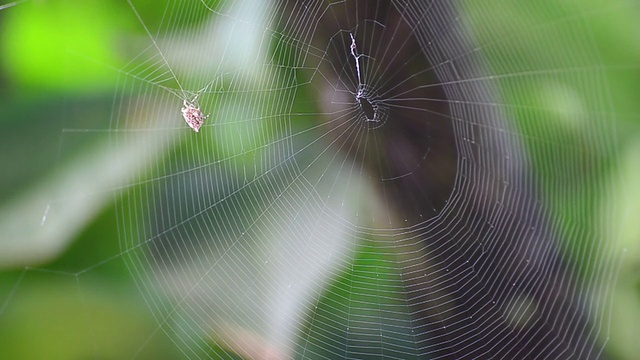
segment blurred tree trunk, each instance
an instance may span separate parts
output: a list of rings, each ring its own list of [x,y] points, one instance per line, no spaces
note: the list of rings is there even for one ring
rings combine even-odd
[[[313,85],[320,91],[341,92],[349,104],[324,100],[337,97],[319,94],[320,108],[329,115],[325,120],[329,130],[344,126],[345,122],[362,121],[363,131],[333,131],[340,152],[360,164],[377,184],[380,195],[393,211],[390,227],[382,231],[396,250],[404,281],[407,300],[414,311],[415,331],[427,358],[462,359],[480,358],[529,359],[596,359],[599,354],[587,311],[583,305],[578,282],[563,259],[552,223],[540,202],[526,153],[506,116],[496,104],[502,104],[493,81],[479,81],[485,74],[480,53],[473,51],[472,39],[460,18],[453,1],[435,2],[349,1],[315,9],[312,2],[286,2],[282,5],[292,22],[299,20],[290,36],[323,52],[317,66],[324,76],[315,76]],[[368,95],[367,100],[382,117],[380,122],[363,121],[363,116],[330,116],[345,113],[357,105],[356,99],[348,96],[359,91],[351,85],[358,83],[354,57],[351,53],[351,35],[356,41],[356,54],[364,54],[362,70],[371,74],[362,84]]]

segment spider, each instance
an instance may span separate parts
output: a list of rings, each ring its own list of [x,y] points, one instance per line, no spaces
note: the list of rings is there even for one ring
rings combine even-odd
[[[187,99],[184,100],[182,109],[181,110],[183,117],[189,126],[197,133],[203,124],[205,119],[209,117],[208,113],[205,117],[200,109],[195,104],[199,95],[196,95],[190,103]]]

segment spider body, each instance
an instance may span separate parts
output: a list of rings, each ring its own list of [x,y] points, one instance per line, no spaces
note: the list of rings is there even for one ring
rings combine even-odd
[[[209,114],[205,116],[202,112],[199,107],[195,105],[198,95],[190,102],[185,99],[181,111],[184,119],[189,126],[197,133],[203,124],[204,120],[208,118]]]

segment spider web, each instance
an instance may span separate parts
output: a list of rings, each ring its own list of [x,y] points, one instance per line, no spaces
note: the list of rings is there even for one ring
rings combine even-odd
[[[608,179],[618,168],[616,117],[600,51],[584,19],[596,15],[585,9],[534,4],[520,5],[531,13],[550,12],[544,22],[529,22],[501,13],[517,32],[500,32],[490,5],[451,1],[164,1],[157,3],[158,19],[149,17],[143,1],[129,0],[125,7],[143,31],[130,45],[136,49],[128,63],[116,69],[119,77],[106,133],[114,153],[135,147],[131,157],[141,159],[119,187],[107,190],[115,200],[119,252],[73,274],[86,287],[85,275],[108,262],[123,260],[157,326],[149,338],[163,334],[188,358],[231,358],[237,354],[249,358],[407,358],[602,359],[609,335],[610,305],[623,250],[610,225],[614,216],[598,212],[614,189]],[[199,110],[210,115],[198,133],[191,131],[180,114],[183,103],[196,97]],[[528,62],[527,45],[550,51]]]

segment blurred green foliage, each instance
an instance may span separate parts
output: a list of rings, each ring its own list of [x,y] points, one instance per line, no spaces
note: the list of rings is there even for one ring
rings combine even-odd
[[[5,75],[20,91],[31,90],[26,94],[36,97],[44,91],[50,92],[81,93],[105,91],[113,86],[115,77],[112,69],[96,64],[107,64],[118,69],[123,63],[118,54],[118,38],[124,36],[115,29],[122,29],[124,20],[118,13],[114,2],[94,1],[46,1],[44,2],[28,2],[6,10],[2,26],[1,42],[2,60]],[[84,57],[85,61],[69,61],[75,57]]]
[[[5,207],[25,197],[36,188],[45,188],[64,168],[106,140],[106,133],[78,136],[63,133],[65,128],[103,128],[112,110],[113,89],[118,79],[117,69],[123,65],[126,54],[126,39],[139,30],[127,4],[119,1],[27,1],[0,11],[0,85],[0,158],[3,168],[0,174],[0,204]],[[176,359],[180,356],[170,339],[157,332],[157,325],[141,300],[123,260],[103,262],[107,258],[120,252],[117,233],[114,206],[110,205],[102,209],[73,240],[65,252],[47,264],[24,264],[47,267],[44,272],[30,268],[0,271],[0,357],[8,359],[118,359],[129,358],[136,354],[139,359]],[[44,214],[45,207],[32,210]]]
[[[587,240],[618,234],[627,250],[620,271],[620,282],[613,297],[616,305],[611,325],[610,352],[617,359],[631,359],[640,352],[638,341],[634,341],[640,321],[640,230],[633,218],[640,213],[638,150],[640,146],[640,34],[637,9],[627,1],[485,1],[464,1],[475,36],[488,55],[489,67],[496,76],[548,71],[548,76],[501,78],[500,91],[522,133],[549,200],[567,232],[578,226],[591,236]],[[96,143],[104,140],[105,134],[60,135],[65,128],[105,128],[110,115],[114,87],[118,80],[118,71],[131,56],[129,38],[145,35],[126,1],[68,1],[31,1],[0,11],[0,59],[2,86],[0,90],[0,157],[3,169],[0,179],[0,201],[8,203],[41,184]],[[11,359],[56,359],[105,358],[172,359],[182,356],[148,313],[120,253],[116,224],[116,209],[109,203],[76,237],[64,253],[44,266],[46,271],[18,268],[0,272],[0,354]],[[345,302],[346,290],[363,267],[369,272],[386,257],[370,244],[362,247],[352,267],[335,278],[318,307],[338,309],[359,300],[356,295]],[[250,129],[225,128],[211,147],[224,158],[243,152],[240,141],[227,141],[236,133],[253,134],[266,144],[270,141],[268,132],[253,122]],[[135,3],[151,30],[159,26],[166,10],[151,0]],[[554,185],[558,181],[567,181],[564,171],[570,168],[584,175],[571,180],[571,192]],[[399,276],[395,273],[382,273],[367,286],[375,293],[377,282]],[[576,253],[574,260],[590,273],[589,262]],[[610,194],[603,188],[619,181],[617,194]],[[605,212],[615,214],[605,226],[599,220]],[[583,253],[588,243],[567,245]],[[245,153],[245,161],[250,162],[260,153]],[[335,332],[331,339],[339,343],[346,338]],[[322,353],[321,346],[310,345],[309,352]],[[562,151],[566,147],[578,148],[584,151]],[[585,47],[586,40],[596,43],[596,47]],[[235,104],[220,104],[221,111]],[[567,53],[576,55],[570,58],[557,55]],[[305,333],[323,329],[304,328]],[[195,27],[202,19],[191,19]]]

